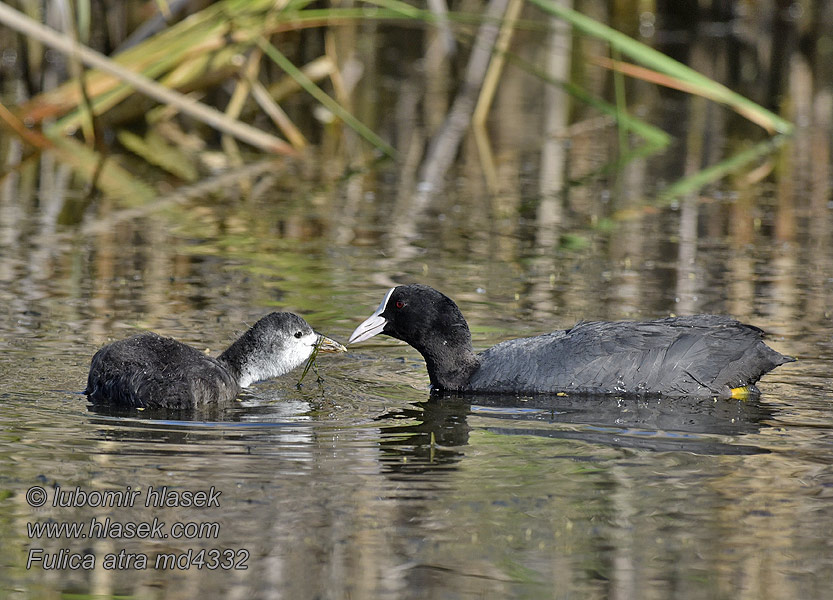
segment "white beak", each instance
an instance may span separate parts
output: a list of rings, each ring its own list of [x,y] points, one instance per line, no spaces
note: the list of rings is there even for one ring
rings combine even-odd
[[[385,318],[381,316],[385,309],[388,301],[395,288],[391,288],[386,295],[374,313],[357,327],[349,338],[348,343],[351,344],[364,341],[382,332],[383,329],[387,322]]]

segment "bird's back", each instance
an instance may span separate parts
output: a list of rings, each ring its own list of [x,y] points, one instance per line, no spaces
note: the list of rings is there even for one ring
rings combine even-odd
[[[108,345],[100,349],[93,357],[85,393],[93,403],[106,403],[143,408],[154,407],[177,409],[191,408],[208,402],[232,400],[240,390],[237,383],[226,367],[216,360],[180,342],[151,333],[144,333]]]
[[[676,317],[644,322],[581,322],[570,330],[504,342],[480,354],[480,367],[469,380],[467,391],[519,392],[526,393],[583,392],[621,394],[652,394],[672,396],[730,397],[734,388],[751,388],[763,374],[779,365],[792,360],[765,345],[762,330],[723,316],[698,315],[687,317]]]

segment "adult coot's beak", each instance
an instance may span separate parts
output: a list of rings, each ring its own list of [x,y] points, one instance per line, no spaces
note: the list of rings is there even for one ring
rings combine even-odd
[[[382,332],[387,322],[385,318],[380,315],[385,311],[389,298],[396,288],[391,288],[387,293],[374,313],[356,328],[349,339],[348,344],[357,343],[368,339]]]
[[[323,335],[319,334],[318,347],[318,353],[330,353],[345,352],[346,348],[340,343]]]
[[[350,337],[348,343],[351,344],[364,341],[382,332],[383,329],[387,322],[386,319],[378,314],[381,311],[377,311],[356,328]]]

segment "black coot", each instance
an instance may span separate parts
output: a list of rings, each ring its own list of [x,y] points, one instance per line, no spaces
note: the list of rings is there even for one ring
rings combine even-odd
[[[264,316],[216,359],[178,341],[148,332],[104,346],[93,357],[85,393],[91,402],[145,408],[185,409],[234,399],[241,389],[253,383],[282,375],[304,363],[311,355],[316,345],[320,343],[319,352],[336,352],[345,350],[342,345],[316,333],[304,319],[292,313],[276,313]]]
[[[503,342],[479,354],[474,353],[468,326],[456,304],[443,294],[428,286],[415,284],[395,287],[388,291],[377,310],[352,333],[349,343],[359,342],[381,333],[403,340],[419,351],[425,359],[432,387],[441,390],[482,393],[486,392],[535,394],[540,393],[648,394],[668,396],[721,397],[742,397],[757,390],[754,385],[762,375],[780,365],[795,360],[764,345],[762,330],[724,316],[706,315],[667,318],[644,322],[582,322],[568,330]]]

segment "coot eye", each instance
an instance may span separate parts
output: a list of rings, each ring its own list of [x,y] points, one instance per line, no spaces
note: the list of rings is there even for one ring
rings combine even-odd
[[[404,302],[400,301],[396,301],[395,304],[396,308],[399,309],[403,308],[404,306]]]
[[[294,337],[300,339],[302,336],[303,338],[303,333],[301,331],[297,331],[294,335]]]

